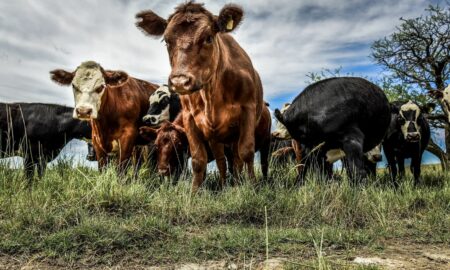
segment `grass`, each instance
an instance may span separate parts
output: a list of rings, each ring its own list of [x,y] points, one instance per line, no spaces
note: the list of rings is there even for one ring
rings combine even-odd
[[[337,267],[323,256],[322,250],[343,250],[351,256],[352,250],[362,247],[380,248],[380,242],[389,239],[397,239],[434,244],[450,244],[450,175],[432,167],[424,169],[422,185],[413,188],[411,178],[405,179],[397,191],[388,184],[388,177],[382,173],[364,186],[350,186],[344,176],[342,181],[326,182],[311,174],[302,188],[294,186],[295,172],[290,163],[286,167],[272,168],[272,183],[254,185],[245,179],[240,186],[226,188],[218,193],[213,187],[217,177],[212,173],[208,178],[203,189],[195,196],[190,196],[190,181],[181,181],[174,186],[153,175],[147,170],[142,170],[138,179],[126,184],[123,179],[118,179],[113,167],[101,174],[94,170],[82,167],[72,168],[63,161],[47,171],[44,178],[34,183],[31,189],[27,187],[22,171],[11,169],[5,165],[0,165],[0,253],[12,255],[31,256],[59,261],[69,265],[81,260],[94,264],[112,265],[122,260],[137,258],[144,264],[152,265],[212,260],[231,259],[242,262],[247,260],[265,260],[267,250],[270,257],[294,258],[287,266],[297,270],[302,264],[326,270]],[[377,269],[372,267],[354,269]]]

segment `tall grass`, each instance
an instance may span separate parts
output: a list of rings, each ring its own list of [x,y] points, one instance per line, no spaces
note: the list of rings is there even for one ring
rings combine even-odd
[[[212,173],[198,194],[191,196],[189,174],[185,174],[177,185],[173,185],[152,174],[149,170],[142,170],[139,178],[127,184],[116,176],[116,171],[111,167],[103,175],[90,168],[80,167],[73,168],[62,162],[48,170],[42,179],[34,182],[31,188],[27,187],[22,170],[14,170],[5,165],[0,165],[0,253],[34,255],[71,262],[81,259],[110,264],[131,256],[137,256],[148,264],[228,258],[264,258],[268,249],[270,255],[311,257],[323,266],[326,262],[318,255],[321,250],[331,246],[346,249],[352,247],[371,245],[382,239],[397,238],[434,243],[450,243],[450,175],[434,169],[425,170],[422,185],[413,188],[411,178],[405,179],[397,191],[388,184],[388,177],[383,174],[362,186],[351,186],[344,175],[340,181],[325,182],[318,175],[309,175],[305,185],[300,187],[294,185],[296,173],[291,163],[281,167],[272,166],[270,182],[256,185],[245,179],[241,185],[217,191],[211,187],[218,178]],[[267,211],[268,235],[265,230],[266,222],[265,207]]]

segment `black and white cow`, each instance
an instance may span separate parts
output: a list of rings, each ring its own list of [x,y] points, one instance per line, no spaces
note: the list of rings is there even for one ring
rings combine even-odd
[[[438,99],[441,103],[445,113],[446,113],[448,118],[448,122],[450,123],[450,86],[448,86],[448,87],[443,90],[445,91],[431,91],[429,92],[433,97]]]
[[[179,97],[177,93],[170,91],[167,85],[162,85],[150,96],[149,101],[149,108],[147,114],[143,117],[143,121],[146,125],[153,126],[159,126],[162,122],[166,121],[173,122],[181,110],[181,105]]]
[[[49,162],[55,158],[66,144],[73,139],[91,138],[91,128],[89,124],[73,118],[72,116],[74,108],[52,104],[30,103],[0,103],[0,138],[1,144],[0,157],[22,156],[24,159],[24,168],[26,177],[31,181],[36,167],[40,178],[45,171],[47,162]]]
[[[433,107],[432,105],[421,107],[411,101],[406,102],[399,101],[391,103],[391,120],[388,132],[383,142],[383,146],[394,185],[398,187],[397,176],[397,171],[401,177],[405,174],[404,160],[411,157],[411,162],[410,169],[414,176],[415,184],[418,184],[421,171],[421,164],[422,156],[430,140],[430,128],[427,120],[424,116],[424,113],[428,113]]]
[[[341,150],[345,153],[345,162],[348,174],[352,180],[358,180],[366,177],[368,172],[365,163],[364,154],[380,144],[386,133],[390,120],[390,108],[388,100],[381,89],[365,79],[353,77],[342,77],[322,80],[309,86],[297,96],[287,110],[282,114],[279,110],[275,110],[275,116],[287,129],[291,137],[304,146],[305,168],[307,169],[314,165],[320,170],[329,172],[330,168],[327,158],[327,152],[334,149]],[[306,170],[302,170],[298,179],[302,183]],[[307,158],[312,152],[316,158]],[[319,151],[313,152],[320,145]]]

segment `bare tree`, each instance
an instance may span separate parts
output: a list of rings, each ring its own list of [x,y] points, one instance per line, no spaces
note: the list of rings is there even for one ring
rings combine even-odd
[[[372,46],[372,57],[379,64],[383,66],[392,73],[392,77],[420,91],[425,94],[436,91],[443,91],[450,80],[450,7],[430,6],[426,10],[427,14],[413,19],[405,19],[401,18],[401,24],[397,27],[395,32],[389,36],[374,42]],[[443,109],[443,105],[439,101],[435,101],[440,105],[429,117],[431,123],[434,128],[445,128],[445,137],[446,149],[444,150],[437,146],[434,142],[430,143],[428,150],[439,157],[444,168],[448,168],[450,157],[450,127],[446,116],[447,112]]]

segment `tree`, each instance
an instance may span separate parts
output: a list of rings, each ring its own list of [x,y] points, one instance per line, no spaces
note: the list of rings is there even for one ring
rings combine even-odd
[[[386,68],[391,74],[393,81],[397,80],[411,89],[420,92],[422,99],[429,100],[432,98],[425,93],[432,93],[435,91],[443,91],[450,80],[450,7],[442,8],[444,7],[430,5],[426,10],[427,15],[411,19],[400,19],[402,23],[397,27],[395,32],[389,36],[374,42],[372,46],[372,58],[379,64]],[[433,142],[430,143],[428,150],[440,158],[443,167],[448,168],[450,157],[450,126],[446,116],[447,112],[439,100],[434,100],[438,104],[437,108],[428,118],[434,128],[445,128],[445,141],[446,147],[445,151],[440,148]]]

